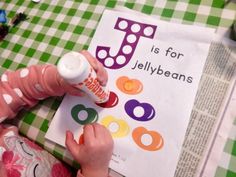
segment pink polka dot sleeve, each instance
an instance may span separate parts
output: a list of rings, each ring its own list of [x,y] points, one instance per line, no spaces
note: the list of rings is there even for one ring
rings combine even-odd
[[[73,93],[77,91],[69,85],[65,83],[63,79],[59,75],[57,71],[56,66],[52,65],[35,65],[27,68],[24,68],[13,72],[9,71],[5,72],[1,77],[0,86],[0,123],[7,118],[13,118],[22,107],[31,107],[35,105],[38,101],[46,98],[50,96],[62,96],[66,92]]]
[[[84,176],[81,172],[81,170],[78,170],[77,175],[76,177],[84,177]],[[107,177],[112,177],[110,175]]]

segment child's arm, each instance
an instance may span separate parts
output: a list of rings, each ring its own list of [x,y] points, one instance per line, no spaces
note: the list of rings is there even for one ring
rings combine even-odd
[[[79,143],[75,141],[72,133],[68,131],[66,137],[66,145],[70,152],[77,162],[81,164],[81,172],[79,171],[77,175],[77,177],[82,177],[81,173],[82,171],[83,176],[86,177],[107,177],[108,175],[108,168],[109,162],[111,158],[113,147],[113,141],[111,136],[108,130],[103,126],[99,124],[95,123],[93,124],[85,125],[84,128],[83,139],[83,143]]]
[[[35,105],[38,101],[46,98],[50,96],[60,96],[64,94],[68,90],[72,90],[72,88],[63,81],[58,75],[56,66],[52,65],[36,65],[25,68],[15,71],[8,71],[2,75],[0,85],[0,104],[1,110],[0,115],[1,121],[7,118],[13,118],[22,107],[31,107]]]
[[[35,105],[38,101],[46,98],[50,96],[62,96],[65,92],[69,93],[73,95],[80,95],[81,92],[68,84],[59,76],[56,66],[52,65],[36,65],[25,68],[12,72],[8,71],[2,75],[0,83],[0,109],[1,107],[0,116],[0,123],[7,118],[13,118],[22,107],[31,107]],[[89,62],[93,67],[97,73],[98,79],[102,85],[105,85],[107,81],[107,75],[106,71],[100,63],[90,54],[86,51],[80,52],[86,57]]]
[[[75,95],[82,94],[79,90],[66,83],[58,74],[56,66],[52,65],[37,65],[26,68],[20,69],[14,72],[8,71],[2,75],[0,82],[0,123],[7,118],[13,118],[22,107],[31,107],[37,104],[38,100],[44,99],[51,96],[60,96],[65,93],[69,93]],[[88,156],[87,161],[81,161],[81,158],[78,157],[76,151],[77,146],[73,148],[72,146],[76,143],[72,141],[73,137],[70,133],[67,136],[68,140],[67,141],[69,150],[75,155],[76,159],[82,166],[82,172],[85,177],[93,177],[94,173],[101,177],[108,174],[108,165],[111,155],[113,143],[112,139],[108,131],[103,126],[96,124],[86,126],[85,131],[86,136],[84,137],[86,143],[83,148],[84,153],[80,153],[80,155]],[[105,85],[107,81],[107,74],[101,63],[100,63],[86,51],[80,52],[85,56],[96,72],[101,85]],[[96,160],[90,161],[92,157]],[[92,136],[87,135],[92,132]],[[0,163],[0,173],[2,166]],[[93,164],[92,161],[98,162]],[[85,147],[89,149],[85,150]],[[101,153],[104,156],[100,156]],[[90,166],[94,164],[96,166]],[[78,176],[81,174],[78,172]],[[89,153],[86,155],[87,151]]]

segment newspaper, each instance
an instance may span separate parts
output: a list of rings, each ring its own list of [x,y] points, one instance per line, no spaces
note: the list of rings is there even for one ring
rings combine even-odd
[[[220,38],[216,36],[216,40],[212,42],[199,86],[191,116],[182,150],[174,177],[209,177],[214,176],[216,168],[219,162],[220,157],[233,121],[235,110],[232,116],[232,107],[229,106],[235,85],[236,57],[236,42],[231,41],[224,38]]]

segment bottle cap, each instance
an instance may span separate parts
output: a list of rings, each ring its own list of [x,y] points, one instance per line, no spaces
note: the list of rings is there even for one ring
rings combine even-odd
[[[86,74],[87,67],[89,67],[89,64],[86,58],[81,54],[77,52],[72,52],[74,51],[67,53],[61,57],[61,58],[58,63],[57,68],[60,75],[68,82],[72,84],[76,84],[82,81],[80,79],[85,77],[82,75]]]

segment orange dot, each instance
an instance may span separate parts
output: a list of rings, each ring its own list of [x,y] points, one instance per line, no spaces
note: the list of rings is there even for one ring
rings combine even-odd
[[[117,79],[116,84],[118,88],[118,89],[124,93],[128,94],[133,95],[140,93],[143,89],[143,85],[142,84],[139,80],[135,79],[129,79],[129,78],[125,76],[122,76]]]
[[[125,82],[124,87],[125,90],[129,91],[133,90],[133,82],[130,80],[129,80]]]
[[[133,130],[132,135],[133,139],[138,146],[143,149],[149,151],[156,151],[162,148],[164,144],[164,140],[160,134],[158,132],[154,131],[148,131],[146,128],[142,127],[138,127]],[[152,143],[148,145],[143,144],[143,143],[141,139],[143,135],[145,135],[146,134],[152,137]]]

